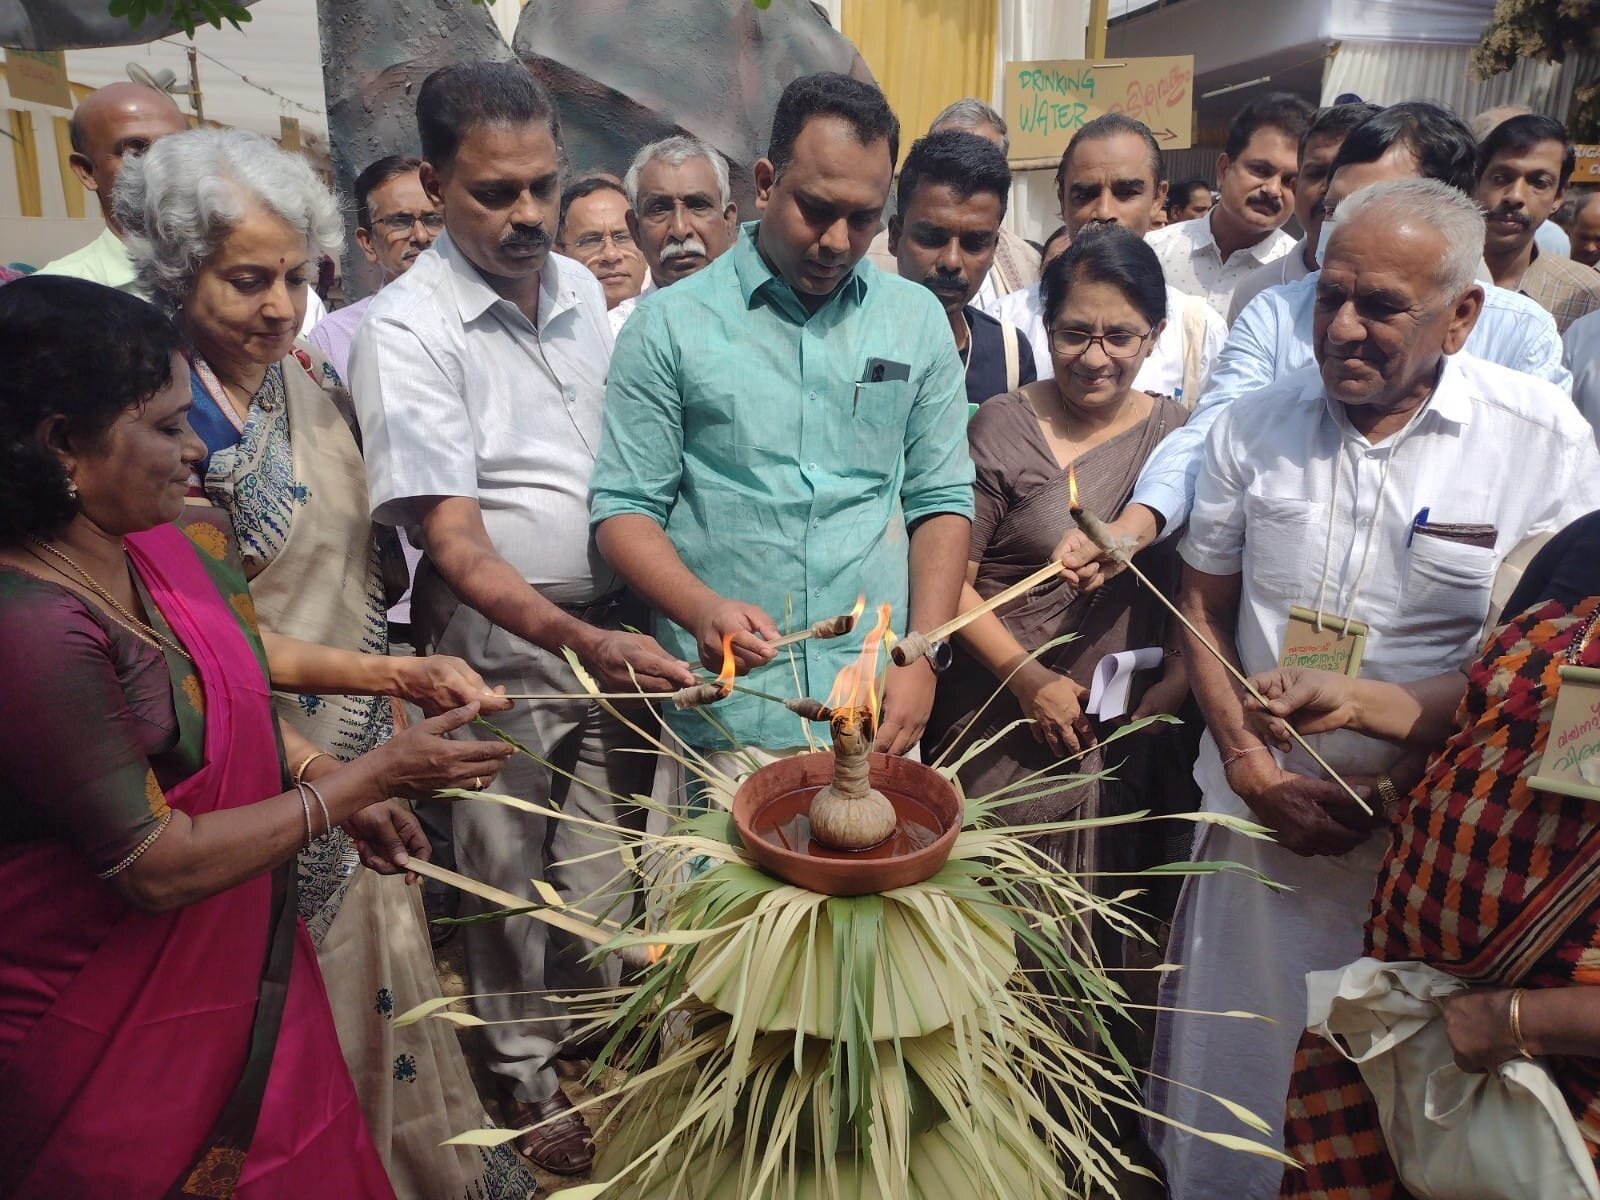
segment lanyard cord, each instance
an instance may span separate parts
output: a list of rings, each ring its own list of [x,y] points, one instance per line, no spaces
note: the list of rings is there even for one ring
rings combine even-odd
[[[1395,436],[1381,471],[1375,504],[1348,604],[1341,606],[1346,622],[1354,618],[1354,609],[1363,584],[1376,531],[1380,521],[1390,469],[1402,446],[1421,414],[1420,410],[1408,425]],[[1333,485],[1325,541],[1324,556],[1316,610],[1315,625],[1318,633],[1323,632],[1322,620],[1331,564],[1331,548],[1340,487],[1340,481],[1347,442],[1341,428],[1338,452],[1333,461]],[[1340,595],[1343,591],[1341,570]]]

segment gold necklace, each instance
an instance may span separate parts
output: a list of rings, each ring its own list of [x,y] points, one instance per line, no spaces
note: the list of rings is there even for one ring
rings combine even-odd
[[[40,539],[29,537],[29,542],[57,558],[69,568],[74,576],[99,598],[112,607],[114,616],[125,628],[156,648],[170,650],[192,663],[192,656],[180,645],[151,626],[141,621],[131,613],[105,588],[84,569],[63,552]]]

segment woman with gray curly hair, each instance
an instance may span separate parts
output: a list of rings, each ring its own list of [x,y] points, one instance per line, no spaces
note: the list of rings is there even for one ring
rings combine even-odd
[[[296,343],[318,259],[338,245],[342,229],[336,202],[303,159],[246,130],[198,129],[165,137],[122,169],[112,203],[141,282],[186,334],[193,406],[188,421],[207,449],[194,471],[185,521],[214,523],[217,546],[237,546],[263,634],[277,713],[319,751],[292,764],[294,782],[313,781],[390,738],[395,695],[435,712],[472,700],[504,706],[459,659],[388,657],[386,610],[405,583],[394,532],[372,525],[358,431],[348,393],[323,357]],[[440,995],[417,892],[367,869],[404,850],[426,854],[426,839],[407,810],[387,846],[339,836],[309,847],[298,859],[299,909],[317,949],[343,1051],[379,1152],[401,1197],[525,1197],[535,1185],[507,1151],[502,1158],[439,1143],[487,1121],[450,1026],[426,1021],[396,1030],[392,1015]]]

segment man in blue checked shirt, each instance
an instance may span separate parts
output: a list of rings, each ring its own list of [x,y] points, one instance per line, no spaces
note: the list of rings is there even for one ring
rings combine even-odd
[[[753,168],[761,219],[742,228],[732,248],[700,273],[643,299],[619,336],[608,379],[603,439],[591,487],[591,517],[605,559],[656,611],[656,634],[670,652],[718,670],[728,634],[742,672],[772,662],[777,635],[851,609],[858,594],[893,605],[895,630],[929,629],[954,616],[967,561],[973,474],[965,439],[966,403],[961,368],[942,307],[925,287],[873,269],[863,258],[879,226],[897,153],[898,123],[878,88],[845,76],[824,73],[796,80],[784,91],[775,115],[768,155]],[[685,741],[712,752],[744,747],[777,753],[806,748],[806,730],[785,708],[737,692],[710,711],[666,714]],[[889,671],[877,748],[903,754],[919,741],[935,691],[932,669],[922,662]],[[825,697],[835,676],[860,650],[860,631],[849,638],[803,641],[755,685],[766,691]]]

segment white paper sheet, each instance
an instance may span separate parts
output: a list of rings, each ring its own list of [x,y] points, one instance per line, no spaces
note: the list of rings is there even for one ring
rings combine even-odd
[[[1164,651],[1159,647],[1149,647],[1136,650],[1114,653],[1101,659],[1094,669],[1086,712],[1103,720],[1112,720],[1127,714],[1133,676],[1136,671],[1152,669],[1161,665]]]

